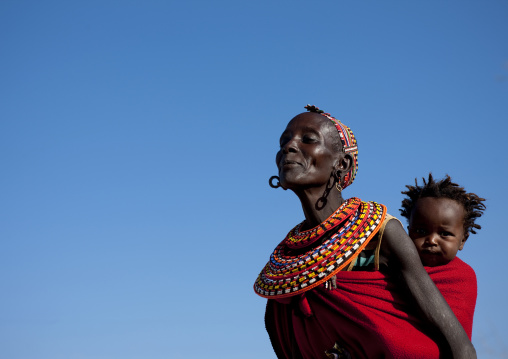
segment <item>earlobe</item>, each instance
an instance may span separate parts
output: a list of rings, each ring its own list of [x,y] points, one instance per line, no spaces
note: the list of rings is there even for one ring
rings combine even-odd
[[[349,171],[352,165],[353,158],[352,157],[350,154],[346,154],[340,159],[339,164],[339,166],[340,170],[346,173]]]
[[[350,170],[352,165],[353,157],[349,154],[343,154],[337,158],[335,164],[333,168],[333,175],[335,178],[340,187],[340,191],[342,190],[343,182],[344,178]]]
[[[464,238],[461,242],[460,246],[459,247],[460,252],[463,248],[464,246],[464,245],[467,240],[467,238]]]

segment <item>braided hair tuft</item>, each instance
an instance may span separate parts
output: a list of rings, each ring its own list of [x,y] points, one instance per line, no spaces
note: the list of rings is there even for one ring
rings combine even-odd
[[[411,214],[418,199],[423,197],[448,198],[456,201],[462,204],[465,210],[464,227],[464,233],[466,240],[470,233],[476,234],[476,230],[481,229],[481,226],[475,223],[475,220],[483,215],[483,211],[487,208],[484,204],[485,199],[480,197],[474,193],[467,193],[464,188],[453,182],[449,175],[436,182],[430,172],[428,179],[422,178],[423,182],[423,186],[419,186],[415,177],[415,185],[406,185],[407,191],[400,192],[408,197],[402,200],[402,207],[400,210],[401,215],[409,221]]]

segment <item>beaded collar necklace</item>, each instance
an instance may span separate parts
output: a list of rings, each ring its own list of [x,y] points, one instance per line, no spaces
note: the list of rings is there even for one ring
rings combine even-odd
[[[357,210],[361,202],[360,199],[353,197],[344,202],[343,204],[322,223],[315,227],[306,231],[299,231],[305,221],[302,222],[293,228],[288,234],[285,239],[285,243],[289,248],[296,249],[305,247],[315,242],[319,239],[326,233],[340,224],[354,212]]]
[[[280,298],[287,297],[302,293],[315,287],[325,282],[350,263],[363,249],[376,234],[386,214],[386,206],[373,202],[364,202],[357,198],[352,198],[347,201],[332,215],[335,219],[328,219],[322,223],[323,234],[315,228],[298,234],[310,232],[304,241],[293,240],[294,236],[292,234],[299,226],[295,227],[275,249],[268,262],[259,275],[254,285],[254,289],[257,294],[266,298]],[[304,247],[303,241],[308,245],[323,237],[324,233],[330,233],[331,229],[337,228],[339,224],[342,224],[339,230],[317,247],[312,247],[303,253],[294,249]],[[330,220],[333,224],[323,224]]]

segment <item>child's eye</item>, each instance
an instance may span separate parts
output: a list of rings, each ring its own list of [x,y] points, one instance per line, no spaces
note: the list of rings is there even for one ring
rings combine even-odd
[[[427,232],[423,229],[419,228],[415,230],[415,234],[416,233],[420,235],[425,235],[426,233]]]
[[[442,233],[441,231],[441,236],[453,236],[453,234],[449,232],[445,231],[443,231]]]

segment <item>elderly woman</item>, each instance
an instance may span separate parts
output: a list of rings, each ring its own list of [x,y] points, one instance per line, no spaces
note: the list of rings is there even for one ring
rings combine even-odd
[[[445,295],[453,311],[422,265],[415,247],[399,222],[388,214],[385,206],[374,202],[364,202],[357,198],[343,199],[341,191],[353,182],[358,168],[356,139],[349,127],[314,106],[306,106],[308,112],[299,114],[290,121],[280,138],[280,149],[275,157],[279,175],[270,178],[270,186],[292,190],[300,200],[305,217],[304,221],[295,227],[276,248],[253,286],[257,294],[268,299],[265,317],[266,327],[278,359],[307,358],[476,358],[475,351],[464,329],[470,334],[475,303],[465,303]],[[446,282],[450,277],[445,273],[440,276]]]

